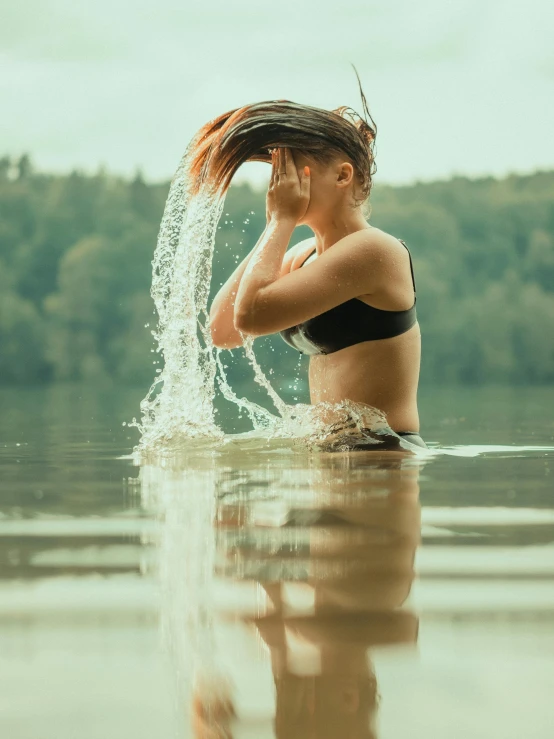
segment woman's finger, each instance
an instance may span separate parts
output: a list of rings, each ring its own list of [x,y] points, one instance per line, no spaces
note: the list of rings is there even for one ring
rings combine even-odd
[[[285,157],[284,155],[286,166],[286,170],[288,174],[296,173],[296,169],[294,161],[290,147],[285,147]]]
[[[282,176],[286,176],[286,164],[285,160],[284,149],[283,147],[279,147],[278,151],[279,151],[278,173]]]
[[[275,173],[276,169],[275,162],[276,161],[275,150],[272,150],[271,172],[269,187],[271,188],[274,187],[275,181]]]
[[[302,171],[300,182],[300,186],[302,195],[303,195],[309,199],[310,195],[310,170],[308,166],[305,166]]]

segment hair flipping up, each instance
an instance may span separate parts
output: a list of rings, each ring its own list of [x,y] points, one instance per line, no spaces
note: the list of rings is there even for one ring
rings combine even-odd
[[[360,189],[361,200],[355,205],[363,204],[369,197],[372,185],[372,178],[376,171],[374,149],[377,127],[370,114],[357,71],[354,66],[360,90],[365,119],[347,105],[331,110],[300,104],[287,100],[270,100],[252,104],[231,110],[210,121],[197,132],[191,156],[190,171],[192,192],[197,193],[203,185],[225,193],[238,168],[247,161],[271,162],[271,149],[278,147],[290,147],[319,162],[326,163],[338,155],[347,155],[353,164]]]

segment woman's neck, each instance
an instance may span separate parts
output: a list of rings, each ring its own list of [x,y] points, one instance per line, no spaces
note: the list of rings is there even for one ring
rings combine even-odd
[[[317,223],[312,223],[308,224],[315,234],[316,240],[316,247],[318,256],[338,241],[348,235],[357,231],[364,229],[373,228],[367,222],[362,213],[358,209],[347,214],[343,213],[332,213],[327,217],[319,219]]]

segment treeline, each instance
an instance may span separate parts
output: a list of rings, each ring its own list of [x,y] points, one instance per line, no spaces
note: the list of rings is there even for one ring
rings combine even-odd
[[[129,181],[100,170],[92,176],[75,171],[63,176],[35,172],[28,155],[15,160],[5,157],[0,160],[0,382],[7,384],[111,379],[129,384],[147,384],[154,378],[152,329],[156,321],[150,296],[151,262],[169,183],[147,184],[139,172]],[[374,185],[371,223],[407,241],[413,256],[418,295],[418,315],[422,332],[422,383],[451,382],[471,383],[500,382],[540,384],[554,381],[554,172],[538,172],[532,175],[474,179],[458,177],[445,181],[397,187]],[[211,296],[257,240],[265,224],[265,194],[245,185],[231,187],[217,235]],[[279,385],[294,384],[300,365],[306,361],[277,336],[257,340],[258,354],[265,370],[271,363]],[[247,376],[241,349],[228,354],[231,374],[239,381]],[[304,226],[294,235],[297,241],[311,233]]]

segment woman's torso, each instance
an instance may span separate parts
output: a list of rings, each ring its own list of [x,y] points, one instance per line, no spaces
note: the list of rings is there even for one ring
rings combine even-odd
[[[370,295],[363,295],[349,301],[332,314],[336,321],[344,320],[344,335],[348,336],[349,326],[346,321],[360,321],[359,332],[363,338],[363,321],[367,322],[366,335],[375,336],[402,331],[396,335],[357,342],[326,354],[310,355],[309,378],[311,403],[325,402],[335,403],[348,399],[376,407],[385,412],[390,427],[396,431],[420,431],[417,398],[421,350],[421,338],[419,324],[415,315],[415,284],[410,260],[407,264],[405,259],[394,259],[394,273],[386,274],[381,285]],[[297,269],[314,257],[315,241],[305,247],[290,269]],[[303,325],[320,334],[319,339],[324,343],[324,321],[315,319]],[[341,342],[339,326],[335,325],[333,340],[336,346],[355,340],[350,337]],[[368,311],[357,305],[358,300],[371,307]],[[402,247],[408,253],[405,243]]]

